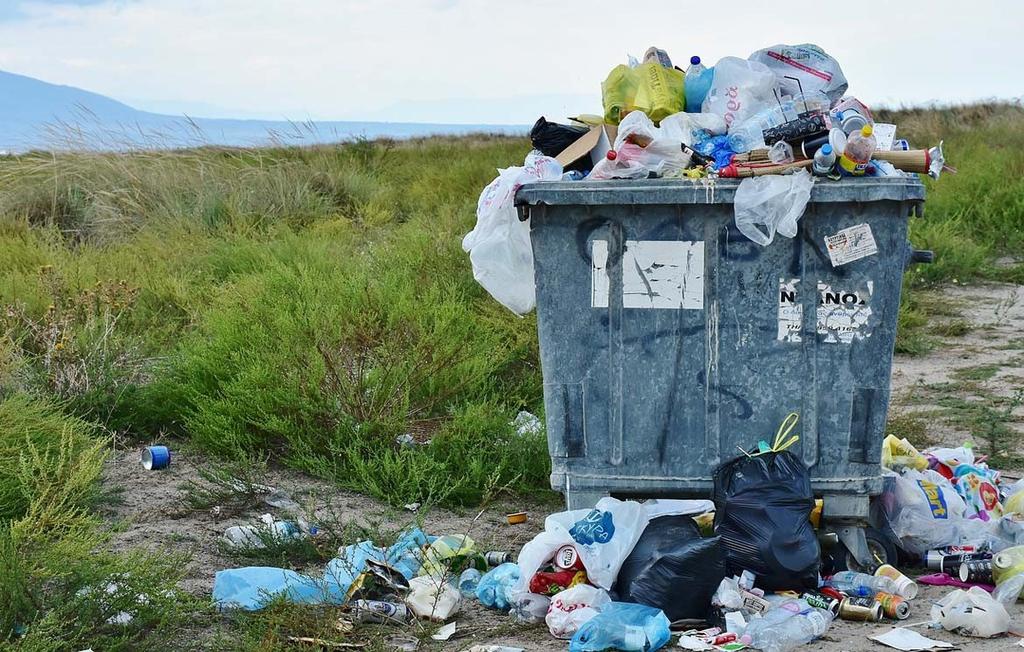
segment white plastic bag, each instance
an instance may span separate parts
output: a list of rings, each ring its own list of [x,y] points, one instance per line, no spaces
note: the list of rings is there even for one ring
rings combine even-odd
[[[775,101],[776,78],[773,72],[764,64],[735,57],[724,57],[715,66],[714,80],[702,105],[702,112],[718,114],[723,118],[727,126],[742,122]]]
[[[734,201],[736,227],[751,240],[765,247],[772,242],[776,233],[791,238],[797,235],[797,222],[802,215],[809,200],[814,181],[812,176],[804,169],[790,175],[768,175],[743,179],[736,191]]]
[[[827,94],[832,101],[838,100],[848,88],[848,84],[838,62],[822,50],[819,46],[811,44],[787,45],[782,44],[756,51],[748,59],[763,64],[773,71],[784,95],[799,96],[802,87],[804,94],[819,90]]]
[[[958,589],[951,592],[931,607],[930,616],[933,622],[939,622],[944,629],[973,637],[988,638],[1006,633],[1009,627],[1009,615],[1004,606],[981,587],[973,587],[966,591]]]
[[[632,111],[621,121],[613,147],[616,155],[614,159],[602,159],[594,167],[589,177],[596,180],[618,178],[646,178],[651,172],[663,176],[679,172],[689,166],[690,156],[681,149],[682,140],[676,137],[679,133],[670,134],[655,126],[653,122],[643,111]]]
[[[521,573],[516,592],[526,592],[531,578],[554,554],[557,549],[564,545],[571,545],[575,547],[587,572],[588,580],[598,587],[610,590],[618,575],[620,567],[633,548],[649,522],[648,512],[644,506],[634,501],[622,501],[612,498],[601,498],[593,510],[577,510],[551,514],[545,521],[545,531],[540,533],[523,547],[518,558]]]
[[[463,238],[462,248],[470,254],[475,279],[498,301],[517,314],[524,315],[535,307],[536,299],[529,223],[520,221],[513,202],[515,193],[522,184],[537,181],[553,181],[561,178],[562,166],[555,159],[532,152],[527,156],[524,167],[511,167],[499,171],[499,176],[484,189],[478,201],[476,227]]]
[[[940,474],[930,470],[920,472],[913,469],[905,469],[902,474],[886,473],[888,478],[885,492],[880,501],[893,534],[900,539],[900,546],[912,554],[922,554],[929,550],[948,546],[989,540],[989,525],[979,520],[965,518],[966,505],[950,482]]]
[[[560,592],[552,598],[545,620],[552,637],[563,639],[570,639],[582,625],[595,616],[603,606],[611,601],[607,591],[585,584],[581,584]]]
[[[660,123],[659,127],[663,136],[692,146],[699,139],[695,132],[704,131],[712,135],[720,135],[726,133],[727,127],[722,116],[714,113],[690,113],[680,112],[666,117]]]

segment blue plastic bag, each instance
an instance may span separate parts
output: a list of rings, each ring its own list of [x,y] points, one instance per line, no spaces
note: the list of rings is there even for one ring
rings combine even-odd
[[[570,641],[569,652],[599,652],[605,650],[621,650],[625,652],[653,652],[668,643],[671,637],[669,620],[661,610],[644,605],[628,603],[612,602],[602,608],[596,616],[582,625]]]
[[[476,590],[476,596],[484,606],[507,611],[512,607],[512,592],[520,577],[520,567],[514,563],[504,563],[493,569],[482,576]]]
[[[213,599],[218,609],[241,609],[253,611],[261,609],[274,598],[283,595],[288,601],[296,603],[315,604],[323,602],[325,598],[325,588],[322,583],[310,577],[285,569],[270,567],[246,567],[242,568],[218,571],[215,576],[213,591]]]

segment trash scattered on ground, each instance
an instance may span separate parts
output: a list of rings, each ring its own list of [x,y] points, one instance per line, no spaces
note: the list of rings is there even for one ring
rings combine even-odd
[[[525,512],[510,513],[506,517],[508,524],[513,525],[525,523],[528,519],[528,514]]]
[[[457,626],[456,622],[454,621],[439,628],[431,637],[433,639],[439,641],[447,641],[455,634]]]
[[[145,448],[142,453],[139,461],[145,470],[158,470],[166,468],[171,464],[171,454],[168,447],[160,445],[153,445]]]

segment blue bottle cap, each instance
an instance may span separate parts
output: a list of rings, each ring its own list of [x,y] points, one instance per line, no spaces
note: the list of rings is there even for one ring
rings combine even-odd
[[[699,56],[693,55],[695,56],[691,56],[690,61],[691,65],[698,65],[702,62]]]
[[[828,144],[824,144],[821,148],[822,153],[826,156],[830,155],[833,151],[832,146]]]

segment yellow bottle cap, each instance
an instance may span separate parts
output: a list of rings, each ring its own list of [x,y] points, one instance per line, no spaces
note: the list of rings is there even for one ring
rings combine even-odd
[[[869,124],[865,124],[861,129],[862,135],[866,137],[872,135],[873,131],[873,127]]]

